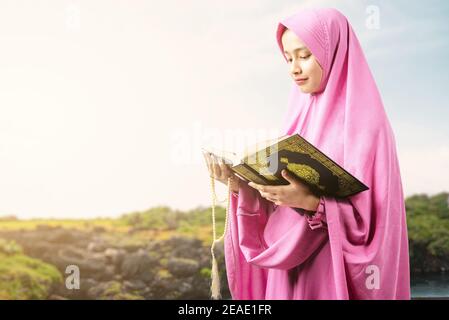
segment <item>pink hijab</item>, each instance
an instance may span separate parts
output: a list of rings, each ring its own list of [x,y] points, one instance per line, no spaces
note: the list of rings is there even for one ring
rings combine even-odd
[[[276,37],[283,56],[281,37],[286,27],[294,32],[307,46],[318,60],[323,70],[323,75],[319,92],[311,95],[302,93],[293,82],[283,129],[284,134],[298,133],[367,185],[371,189],[342,200],[325,196],[325,209],[329,252],[322,262],[332,275],[332,284],[322,284],[334,292],[335,299],[410,299],[409,257],[405,205],[394,135],[383,106],[381,98],[357,37],[345,16],[334,8],[303,10],[279,22]],[[279,245],[275,240],[262,239],[263,247],[250,249],[244,233],[249,234],[247,219],[253,214],[262,217],[258,224],[269,238],[266,223],[274,211],[283,211],[276,218],[293,215],[291,208],[280,206],[263,206],[264,200],[247,190],[244,184],[238,197],[232,196],[230,209],[229,230],[225,238],[225,255],[229,289],[234,299],[257,299],[276,298],[275,294],[268,295],[268,277],[271,265],[270,258],[289,248],[288,244],[299,240],[301,229],[288,234],[289,239],[275,249],[269,247]]]

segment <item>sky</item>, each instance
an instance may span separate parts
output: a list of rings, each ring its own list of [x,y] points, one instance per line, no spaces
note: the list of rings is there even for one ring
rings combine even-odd
[[[218,146],[233,150],[258,140],[278,136],[292,83],[276,42],[275,33],[278,21],[304,7],[335,7],[346,16],[357,34],[379,89],[395,135],[405,196],[424,192],[430,195],[449,190],[449,109],[448,105],[449,61],[449,3],[445,1],[410,2],[401,0],[385,1],[342,0],[286,1],[263,0],[229,1],[204,0],[188,1],[19,0],[0,0],[0,177],[0,215],[14,215],[20,218],[77,218],[116,217],[122,214],[164,205],[183,211],[212,204],[209,175],[200,151],[201,146]],[[217,191],[219,199],[225,199],[226,188],[218,183]]]

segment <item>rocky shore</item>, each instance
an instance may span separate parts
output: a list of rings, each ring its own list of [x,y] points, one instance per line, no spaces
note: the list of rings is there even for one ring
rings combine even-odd
[[[200,240],[185,236],[175,236],[165,240],[158,240],[150,241],[144,245],[131,244],[125,245],[112,243],[105,230],[99,226],[89,231],[39,225],[36,229],[30,230],[0,231],[0,238],[14,241],[22,247],[24,254],[54,266],[58,269],[64,279],[62,283],[53,286],[48,294],[48,299],[210,299],[210,248],[203,245]],[[65,282],[68,276],[65,269],[72,264],[78,267],[80,272],[79,289],[68,289]],[[229,297],[224,269],[223,246],[216,246],[216,252],[222,273],[222,293],[224,298]]]

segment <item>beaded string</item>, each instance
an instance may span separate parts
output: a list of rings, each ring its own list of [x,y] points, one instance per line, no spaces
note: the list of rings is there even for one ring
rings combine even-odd
[[[212,222],[213,240],[211,248],[212,259],[211,280],[211,295],[212,299],[221,299],[221,290],[219,274],[218,270],[218,266],[214,252],[215,245],[223,239],[226,233],[227,229],[229,210],[230,205],[231,189],[230,185],[231,183],[231,177],[228,177],[227,186],[228,188],[227,201],[225,219],[224,230],[222,235],[217,239],[216,234],[215,205],[216,207],[217,198],[215,190],[215,169],[212,165],[213,170],[213,174],[211,177],[212,201]]]

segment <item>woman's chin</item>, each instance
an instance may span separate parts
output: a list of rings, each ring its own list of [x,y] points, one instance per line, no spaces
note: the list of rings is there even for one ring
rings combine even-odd
[[[298,85],[299,90],[303,93],[306,94],[313,94],[317,92],[318,90],[316,86],[304,85]]]
[[[304,86],[298,85],[299,90],[303,93],[311,93],[311,92],[307,86]]]

